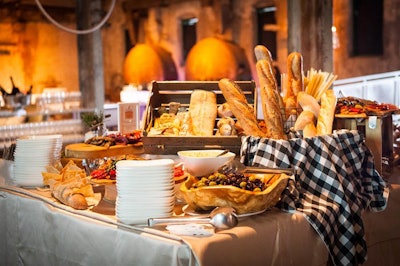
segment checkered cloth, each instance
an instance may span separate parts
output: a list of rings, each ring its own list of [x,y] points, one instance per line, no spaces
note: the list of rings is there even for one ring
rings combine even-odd
[[[243,137],[241,149],[241,162],[249,166],[261,166],[277,168],[284,168],[291,167],[295,170],[294,180],[290,180],[286,189],[282,194],[280,203],[276,206],[283,210],[291,212],[298,211],[302,213],[317,232],[328,248],[331,262],[336,265],[359,265],[367,260],[367,250],[363,222],[360,214],[365,210],[380,211],[385,209],[387,201],[386,186],[385,182],[374,167],[373,156],[364,143],[364,137],[357,131],[342,130],[334,134],[309,138],[303,138],[298,134],[288,140],[275,140],[250,136]]]

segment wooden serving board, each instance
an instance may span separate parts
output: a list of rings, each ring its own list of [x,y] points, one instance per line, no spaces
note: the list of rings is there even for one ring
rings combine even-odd
[[[367,118],[367,114],[365,113],[362,113],[358,114],[335,114],[335,118]]]
[[[144,153],[143,143],[132,144],[126,145],[118,145],[112,146],[108,148],[103,147],[84,143],[73,143],[75,144],[70,144],[65,147],[65,157],[69,158],[92,159],[116,156],[130,154],[140,154]]]

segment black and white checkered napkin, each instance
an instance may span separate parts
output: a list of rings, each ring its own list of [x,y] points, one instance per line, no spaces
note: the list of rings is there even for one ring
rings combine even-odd
[[[275,140],[250,136],[243,137],[241,149],[241,162],[249,166],[259,166],[283,168],[292,167],[295,171],[294,180],[290,180],[287,187],[283,193],[278,207],[286,211],[298,211],[302,213],[324,241],[330,254],[330,258],[335,265],[355,265],[363,263],[367,258],[367,250],[363,222],[360,214],[365,210],[380,211],[385,209],[387,201],[387,195],[385,191],[386,184],[374,167],[373,156],[364,143],[364,137],[357,131],[343,130],[334,134],[303,139],[299,134],[288,140]]]

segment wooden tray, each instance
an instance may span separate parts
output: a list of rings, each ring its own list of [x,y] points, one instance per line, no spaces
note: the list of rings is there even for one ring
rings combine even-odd
[[[81,143],[77,143],[73,144],[70,144],[65,147],[65,157],[69,158],[92,159],[116,156],[130,154],[141,154],[144,152],[143,147],[143,143],[132,144],[126,145],[117,145],[107,148],[89,144]]]

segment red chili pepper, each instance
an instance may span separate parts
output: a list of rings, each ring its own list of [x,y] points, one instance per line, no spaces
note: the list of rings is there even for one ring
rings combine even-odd
[[[95,179],[103,179],[107,176],[107,172],[103,169],[97,169],[91,172],[91,177]]]
[[[351,107],[353,108],[349,108],[349,112],[353,112],[358,113],[362,111],[362,109],[358,108]]]
[[[110,179],[114,179],[112,180],[116,179],[116,170],[112,169],[109,171],[109,173]]]

